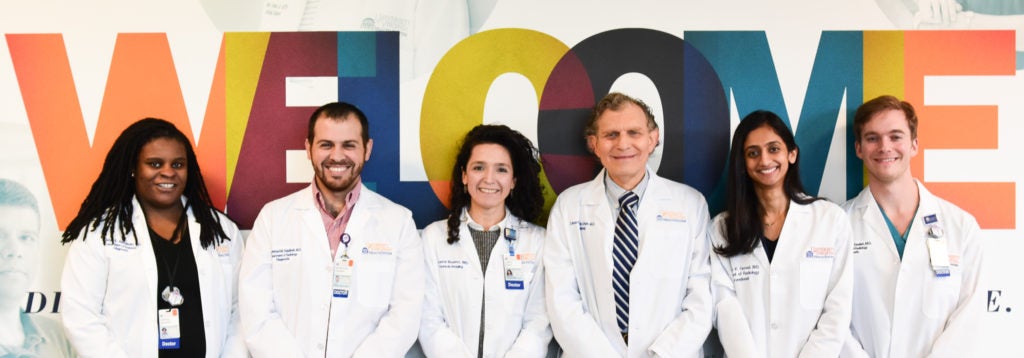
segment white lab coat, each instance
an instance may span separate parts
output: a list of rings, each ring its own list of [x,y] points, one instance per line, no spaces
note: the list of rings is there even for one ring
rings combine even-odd
[[[695,357],[701,354],[702,346],[711,328],[712,300],[709,286],[710,272],[707,229],[710,220],[705,198],[694,189],[652,174],[638,209],[639,247],[638,258],[630,275],[629,346],[624,342],[616,322],[616,309],[612,284],[612,252],[615,222],[606,194],[603,169],[594,180],[574,186],[561,193],[551,211],[547,231],[544,261],[547,283],[547,307],[554,335],[568,357],[648,357],[656,354],[662,357]]]
[[[81,236],[70,245],[63,270],[61,285],[61,308],[64,328],[77,353],[83,357],[158,357],[157,291],[158,271],[146,220],[137,199],[133,199],[132,233],[122,242],[121,237],[107,238],[107,245],[100,237],[101,224],[98,229],[90,230],[84,241]],[[243,247],[243,240],[235,224],[225,216],[218,214],[223,230],[231,239],[203,250],[199,239],[200,227],[189,207],[187,222],[200,285],[207,357],[245,357],[246,353],[239,326],[236,283]]]
[[[352,356],[401,357],[414,342],[420,321],[424,292],[423,251],[411,212],[364,187],[352,211],[346,230],[351,238],[348,253],[354,264],[351,293],[348,298],[333,298],[332,291],[334,264],[325,228],[311,186],[266,204],[258,216],[248,239],[239,280],[239,286],[242,329],[249,349],[254,357],[347,357]],[[340,244],[335,257],[340,257],[346,249]]]
[[[837,357],[848,334],[851,312],[853,277],[851,254],[851,230],[848,218],[840,207],[830,202],[819,200],[806,205],[791,202],[771,264],[760,241],[751,253],[728,257],[711,253],[712,286],[716,307],[716,326],[727,355],[735,357]],[[724,229],[726,212],[715,217],[711,233],[713,247],[720,247],[726,244]]]
[[[543,268],[541,262],[545,230],[537,225],[521,220],[510,213],[497,226],[504,232],[505,228],[515,228],[514,252],[523,262],[524,288],[520,290],[510,290],[505,288],[505,271],[503,257],[508,256],[510,241],[501,235],[490,254],[486,275],[483,274],[477,250],[467,227],[468,216],[464,211],[458,242],[448,245],[447,220],[436,221],[425,228],[423,235],[427,274],[427,290],[419,339],[424,352],[431,357],[478,357],[480,318],[482,300],[486,300],[486,313],[483,350],[483,357],[541,357],[546,354],[552,335],[545,307]]]
[[[977,298],[982,259],[979,225],[973,216],[954,205],[932,194],[918,181],[919,205],[911,226],[901,261],[889,230],[869,187],[865,188],[858,196],[843,205],[850,217],[853,230],[854,288],[852,330],[853,338],[848,341],[842,356],[900,357],[975,357],[981,308],[968,306]],[[946,239],[951,266],[949,277],[936,277],[931,266],[926,241],[929,237],[924,217],[935,215]]]

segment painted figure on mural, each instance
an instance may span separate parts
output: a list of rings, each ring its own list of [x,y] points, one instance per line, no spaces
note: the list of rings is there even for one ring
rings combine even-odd
[[[432,357],[463,357],[544,356],[552,337],[544,300],[544,276],[541,262],[545,229],[530,222],[542,213],[544,199],[540,179],[539,153],[530,140],[521,133],[503,125],[478,125],[466,134],[455,160],[450,189],[450,211],[446,220],[440,220],[426,227],[423,232],[427,277],[426,297],[419,341],[426,355]]]
[[[400,356],[409,350],[416,338],[420,322],[424,294],[423,249],[410,211],[374,192],[362,182],[361,173],[373,150],[367,117],[360,109],[350,103],[334,102],[318,107],[309,118],[305,146],[314,174],[312,183],[299,191],[266,204],[260,212],[249,236],[241,270],[239,287],[242,329],[250,352],[256,357],[329,356]]]
[[[243,246],[242,237],[236,225],[213,205],[190,140],[169,121],[147,117],[134,123],[122,131],[108,152],[101,171],[75,217],[64,232],[62,242],[70,245],[62,275],[62,316],[66,332],[77,352],[85,357],[247,356],[239,331],[236,282]]]
[[[726,211],[716,216],[710,233],[714,252],[711,256],[712,288],[716,310],[716,327],[726,354],[735,357],[837,357],[849,330],[853,278],[849,219],[840,207],[822,198],[811,196],[804,191],[799,172],[799,151],[794,136],[784,121],[771,111],[754,111],[741,120],[733,135],[727,178]]]
[[[9,179],[0,179],[0,283],[0,353],[0,357],[74,357],[73,349],[67,340],[59,323],[48,318],[26,313],[21,307],[26,301],[26,294],[39,268],[39,246],[41,221],[38,202],[33,194],[24,185]]]
[[[1024,28],[1024,0],[876,0],[879,7],[894,24],[900,28],[935,29],[935,28],[988,29],[994,28],[1019,29]]]
[[[709,284],[710,275],[708,234],[709,214],[705,198],[695,189],[657,176],[647,166],[649,157],[659,142],[659,129],[648,106],[641,101],[620,93],[610,93],[597,103],[585,128],[586,144],[604,167],[592,181],[573,186],[560,194],[550,214],[544,257],[549,318],[557,341],[568,356],[597,357],[699,356],[711,326],[713,305]]]
[[[420,77],[429,77],[437,63],[446,52],[461,40],[470,35],[470,14],[468,6],[474,1],[451,0],[263,0],[258,28],[264,31],[395,31],[399,33],[399,70],[401,83]]]
[[[850,218],[853,231],[854,288],[851,334],[844,348],[843,356],[900,357],[968,357],[976,355],[980,308],[968,306],[979,298],[979,281],[982,265],[982,251],[979,225],[973,216],[955,205],[932,194],[911,173],[911,159],[918,154],[918,119],[912,105],[893,96],[881,96],[864,103],[857,109],[854,120],[856,154],[863,162],[868,175],[868,185],[860,194],[843,205]]]

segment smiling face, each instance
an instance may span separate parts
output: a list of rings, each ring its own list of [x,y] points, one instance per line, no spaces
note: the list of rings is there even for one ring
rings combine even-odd
[[[743,144],[745,161],[747,174],[751,179],[755,186],[761,189],[777,189],[781,190],[790,165],[796,162],[798,153],[795,149],[789,150],[781,137],[769,126],[765,124],[750,132]]]
[[[144,209],[164,209],[182,205],[180,199],[183,194],[188,176],[188,165],[185,144],[170,138],[157,138],[144,145],[139,154],[134,174],[136,190],[136,194],[140,203]]]
[[[884,184],[889,183],[902,179],[910,178],[910,160],[917,154],[918,148],[917,138],[912,138],[910,129],[904,112],[898,110],[890,109],[876,114],[864,124],[860,138],[855,142],[856,154],[863,161],[871,182]]]
[[[306,148],[308,157],[311,161],[315,175],[314,180],[323,194],[345,195],[353,189],[372,150],[372,139],[364,143],[362,137],[362,127],[358,118],[352,115],[342,118],[327,118],[322,116],[315,122],[312,142],[306,141]]]
[[[484,143],[473,147],[470,157],[462,175],[462,181],[471,198],[470,210],[488,210],[503,207],[505,200],[515,186],[516,182],[511,159],[509,152],[501,145],[490,143]]]
[[[610,178],[619,186],[627,190],[631,190],[638,184],[645,174],[647,162],[658,142],[658,131],[649,127],[647,118],[642,109],[635,104],[627,103],[617,110],[606,110],[596,121],[596,129],[595,134],[587,136],[587,144],[605,168]]]
[[[33,278],[37,263],[38,254],[39,222],[39,216],[32,208],[21,206],[0,205],[0,283],[0,307],[5,307],[12,304],[16,306],[24,303],[25,293]]]

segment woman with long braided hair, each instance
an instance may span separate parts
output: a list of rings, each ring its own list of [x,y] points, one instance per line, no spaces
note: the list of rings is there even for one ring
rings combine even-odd
[[[238,228],[228,217],[213,206],[189,139],[171,123],[161,119],[145,118],[126,128],[115,141],[107,155],[100,173],[76,216],[62,235],[62,242],[70,245],[62,276],[62,313],[65,330],[76,351],[84,357],[192,357],[246,356],[245,347],[237,327],[237,277],[243,243]]]

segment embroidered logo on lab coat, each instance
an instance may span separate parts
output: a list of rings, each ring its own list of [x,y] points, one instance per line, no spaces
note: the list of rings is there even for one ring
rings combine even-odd
[[[364,255],[393,255],[393,250],[390,244],[385,242],[379,243],[369,243],[361,250]]]
[[[659,221],[684,222],[688,221],[686,215],[680,212],[668,211],[662,211],[658,214],[657,219]]]
[[[805,254],[807,258],[817,259],[820,258],[834,258],[835,254],[834,248],[830,247],[811,247]]]

